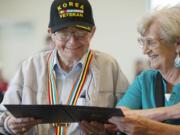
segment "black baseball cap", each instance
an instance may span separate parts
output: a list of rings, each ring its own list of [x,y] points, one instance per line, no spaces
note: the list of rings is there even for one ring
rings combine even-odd
[[[51,6],[49,28],[51,28],[52,33],[59,31],[64,28],[72,26],[85,30],[90,32],[95,25],[93,15],[91,6],[88,0],[54,0]]]

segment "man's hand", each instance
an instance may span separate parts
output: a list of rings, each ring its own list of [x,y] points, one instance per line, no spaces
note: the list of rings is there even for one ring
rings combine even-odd
[[[80,126],[83,131],[86,135],[107,135],[107,133],[112,134],[116,132],[117,131],[118,131],[117,127],[115,125],[111,124],[104,124],[92,121],[93,122],[82,121],[80,124]]]
[[[16,134],[20,134],[20,135],[25,133],[26,132],[34,126],[40,123],[42,121],[32,118],[16,118],[12,116],[8,116],[7,125],[8,129],[13,133]]]

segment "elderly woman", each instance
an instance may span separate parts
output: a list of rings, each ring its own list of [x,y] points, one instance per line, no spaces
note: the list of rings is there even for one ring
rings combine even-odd
[[[154,108],[162,106],[170,106],[180,102],[180,42],[180,7],[177,6],[169,8],[164,8],[155,12],[151,13],[144,18],[142,20],[138,27],[138,31],[142,37],[138,38],[139,44],[142,49],[144,54],[148,56],[150,64],[152,70],[145,71],[138,76],[133,83],[128,89],[124,97],[118,101],[117,106],[125,106],[132,109],[145,109]],[[143,111],[142,115],[147,115],[154,119],[161,120],[171,119],[169,116],[166,116],[166,112],[162,111],[159,109],[153,109],[151,110]],[[180,124],[180,120],[178,121],[171,121],[176,124]],[[143,113],[147,111],[149,113]]]
[[[162,121],[166,120],[167,123],[173,124],[180,125],[180,120],[172,110],[165,107],[172,106],[180,102],[180,6],[174,6],[174,7],[166,8],[150,13],[144,17],[138,27],[138,31],[141,36],[138,40],[139,44],[142,49],[143,53],[148,56],[151,68],[151,70],[147,70],[140,74],[135,80],[129,88],[124,97],[118,101],[117,106],[124,106],[134,110],[133,111],[123,107],[121,107],[127,117],[135,113],[157,121]],[[122,121],[115,124],[123,131],[128,134],[129,131],[122,130],[127,127]],[[116,119],[114,119],[110,122],[115,123]]]
[[[166,120],[167,123],[175,124],[180,126],[180,121],[171,109],[167,109],[166,107],[171,106],[180,102],[180,40],[180,7],[177,6],[169,8],[164,8],[160,10],[150,13],[144,17],[138,27],[138,31],[142,37],[138,38],[139,45],[142,49],[143,53],[148,56],[151,68],[151,70],[147,70],[143,72],[136,78],[132,84],[128,89],[125,95],[117,102],[117,106],[121,106],[121,108],[126,116],[127,117],[133,114],[138,114],[157,121],[162,121]],[[110,122],[114,123],[120,130],[128,134],[129,134],[129,131],[123,129],[127,127],[123,120],[117,124],[116,119],[112,119]],[[87,123],[83,123],[81,126],[85,131],[87,126],[90,129],[95,130],[91,124]],[[98,134],[98,130],[96,133]],[[126,118],[121,118],[122,119]]]

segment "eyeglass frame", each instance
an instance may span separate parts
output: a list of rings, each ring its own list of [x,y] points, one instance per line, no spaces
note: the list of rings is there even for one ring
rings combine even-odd
[[[54,33],[55,38],[60,41],[64,41],[67,42],[65,41],[71,40],[69,39],[73,36],[76,40],[77,38],[77,40],[82,39],[87,36],[90,32],[83,30],[77,29],[79,30],[74,31],[66,30],[62,30]]]
[[[139,37],[137,40],[141,49],[142,47],[143,49],[144,45],[146,45],[150,48],[154,48],[158,46],[158,42],[160,42],[160,41],[165,39],[161,38],[157,39],[150,37]]]

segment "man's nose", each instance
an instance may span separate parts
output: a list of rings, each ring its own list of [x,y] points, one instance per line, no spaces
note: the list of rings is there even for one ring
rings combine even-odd
[[[77,39],[74,34],[75,33],[71,33],[71,35],[69,35],[69,39],[68,42],[73,44],[74,43],[78,40]]]

